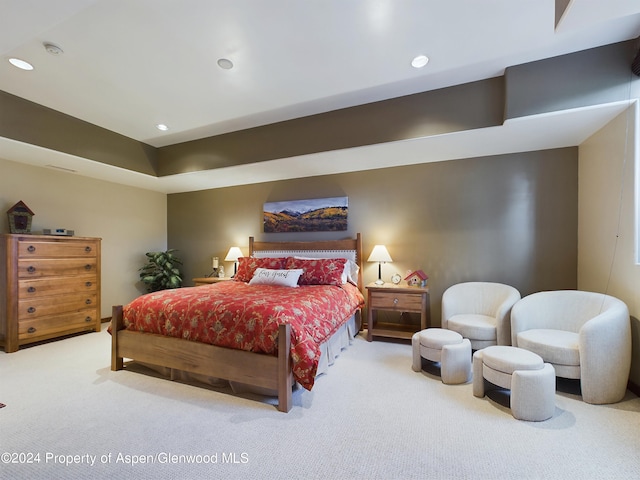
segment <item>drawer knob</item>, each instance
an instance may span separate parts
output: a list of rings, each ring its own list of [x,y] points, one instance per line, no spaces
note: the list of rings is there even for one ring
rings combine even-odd
[[[395,304],[398,304],[399,300],[398,298],[394,298],[393,302],[395,306]]]
[[[36,308],[32,306],[30,306],[27,310],[28,313],[32,314],[36,312]]]
[[[35,273],[36,271],[36,267],[32,266],[30,266],[27,268],[27,272],[30,273]]]
[[[90,299],[86,299],[85,302],[85,304],[90,305],[92,302],[92,300]]]
[[[89,323],[92,322],[92,318],[89,316],[88,315],[85,319],[85,322]]]
[[[36,251],[36,247],[32,245],[29,245],[27,249],[28,252],[31,253],[35,252]]]
[[[36,328],[34,327],[29,327],[28,329],[28,333],[34,333],[36,332]]]
[[[27,290],[28,293],[32,293],[36,292],[36,288],[33,286],[29,286]]]
[[[91,270],[92,266],[90,264],[86,264],[84,268],[88,271]]]
[[[85,248],[85,252],[88,253],[89,253],[93,250],[92,249],[90,246],[86,246]]]
[[[92,286],[92,282],[88,281],[86,283],[85,281],[85,285],[86,287],[90,287]]]

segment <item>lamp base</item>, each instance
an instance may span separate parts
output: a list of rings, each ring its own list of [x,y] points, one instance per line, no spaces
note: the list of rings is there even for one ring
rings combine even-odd
[[[379,279],[375,281],[375,284],[378,285],[383,285],[385,282],[381,279]]]

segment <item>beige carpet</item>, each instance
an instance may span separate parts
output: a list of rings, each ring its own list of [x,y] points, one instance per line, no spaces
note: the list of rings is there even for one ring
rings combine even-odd
[[[576,394],[557,392],[555,415],[548,421],[536,423],[516,421],[508,409],[490,398],[476,399],[470,385],[445,386],[434,375],[411,371],[411,347],[407,344],[365,341],[361,336],[339,358],[328,374],[319,378],[312,392],[296,391],[292,412],[283,415],[268,403],[165,380],[132,371],[110,372],[110,336],[104,331],[23,349],[13,354],[0,353],[0,404],[0,428],[1,478],[84,479],[92,478],[181,479],[199,478],[284,479],[497,479],[633,479],[640,478],[640,400],[630,392],[622,403],[608,406],[587,405]]]

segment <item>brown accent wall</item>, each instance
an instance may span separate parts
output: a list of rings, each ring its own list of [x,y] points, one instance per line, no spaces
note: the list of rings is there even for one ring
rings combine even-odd
[[[361,146],[494,126],[502,124],[504,111],[504,78],[497,77],[490,79],[456,86],[328,112],[164,147],[159,149],[158,175],[162,176],[204,170]]]
[[[631,63],[638,50],[639,39],[635,39],[592,49],[510,67],[505,70],[506,98],[505,119],[509,119],[551,112],[629,100],[640,96],[640,80],[631,72]]]
[[[524,295],[540,290],[577,288],[577,147],[554,150],[460,160],[361,172],[168,195],[168,246],[181,250],[185,263],[184,273],[187,280],[211,272],[211,255],[223,258],[230,246],[240,246],[246,253],[249,235],[261,239],[283,239],[340,238],[361,232],[366,257],[375,243],[384,243],[395,262],[383,266],[383,277],[388,281],[392,273],[421,268],[430,275],[432,318],[439,325],[441,296],[445,288],[457,282],[479,280],[503,282],[515,286]],[[344,196],[349,198],[348,231],[340,233],[262,234],[262,209],[265,202],[271,201]],[[377,276],[377,266],[365,263],[364,282],[374,281]]]
[[[103,163],[150,175],[156,175],[156,149],[151,146],[43,106],[23,99],[0,90],[0,136]]]

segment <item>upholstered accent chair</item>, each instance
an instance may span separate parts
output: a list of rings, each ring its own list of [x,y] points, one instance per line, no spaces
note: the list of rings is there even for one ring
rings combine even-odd
[[[625,396],[631,364],[631,332],[629,311],[625,303],[618,299],[604,294],[577,290],[539,292],[526,296],[513,307],[511,315],[512,344],[535,353],[554,366],[558,378],[580,379],[582,397],[585,402],[593,404],[605,404],[618,402]]]
[[[444,293],[442,299],[442,315],[441,324],[442,328],[452,330],[469,339],[473,350],[477,350],[494,345],[511,345],[510,316],[512,307],[522,297],[515,287],[499,283],[485,282],[466,282],[450,286]]]

